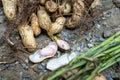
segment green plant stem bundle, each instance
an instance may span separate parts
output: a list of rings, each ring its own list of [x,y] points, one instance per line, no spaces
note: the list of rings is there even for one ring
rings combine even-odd
[[[63,68],[58,69],[60,70],[55,71],[55,74],[49,77],[47,80],[55,80],[55,77],[56,79],[59,75],[60,76],[65,73],[74,69],[80,68],[79,69],[79,70],[77,74],[76,75],[72,75],[68,80],[72,80],[73,78],[73,80],[78,76],[79,76],[83,73],[94,68],[96,64],[100,66],[95,67],[98,69],[92,70],[94,71],[90,73],[93,75],[88,76],[86,80],[90,80],[95,76],[97,72],[100,72],[106,69],[111,66],[117,62],[119,62],[120,60],[120,53],[119,55],[120,51],[120,32],[118,32],[112,36],[99,45],[95,47],[92,48],[86,52],[79,56],[69,63],[70,64]],[[88,63],[92,63],[90,64],[93,65],[86,68],[85,65],[86,67]]]

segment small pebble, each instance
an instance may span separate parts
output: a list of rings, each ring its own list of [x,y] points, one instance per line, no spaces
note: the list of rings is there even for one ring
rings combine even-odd
[[[0,46],[2,46],[2,45],[5,41],[3,36],[1,37],[0,38]]]
[[[101,26],[101,25],[97,24],[95,26],[97,27],[94,29],[99,30]]]
[[[100,42],[104,42],[102,41],[106,40],[102,37],[100,37],[99,40]]]
[[[30,80],[31,76],[28,74],[23,74],[22,77],[23,80]]]
[[[4,80],[4,77],[2,76],[0,76],[0,80]]]
[[[26,64],[22,64],[23,69],[28,69],[28,66]]]
[[[120,0],[113,0],[113,4],[114,3],[116,7],[120,8]]]
[[[106,77],[107,80],[114,80],[110,77]]]
[[[88,47],[91,48],[95,45],[88,43]]]
[[[37,66],[38,70],[43,70],[44,68],[44,66],[40,64],[40,65]]]
[[[113,33],[111,32],[113,31],[108,30],[104,30],[103,33],[103,37],[106,38],[110,37]]]
[[[4,22],[5,20],[5,16],[2,10],[0,8],[0,24]]]

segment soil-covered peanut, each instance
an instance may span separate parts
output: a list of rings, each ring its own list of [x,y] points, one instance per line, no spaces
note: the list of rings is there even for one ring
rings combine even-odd
[[[16,17],[16,10],[17,0],[2,0],[4,12],[6,16],[9,20],[14,20]]]
[[[50,17],[46,11],[43,7],[40,7],[37,12],[38,20],[39,24],[41,28],[46,30],[47,31],[50,29],[51,21]]]
[[[73,13],[70,19],[67,21],[66,26],[69,28],[74,28],[78,26],[80,24],[83,17],[83,15],[86,9],[85,6],[84,2],[80,0],[75,0],[73,6]]]
[[[71,12],[72,8],[72,6],[70,1],[64,0],[60,6],[59,7],[59,11],[60,9],[61,13],[65,14],[69,14]]]
[[[54,23],[52,23],[48,32],[48,35],[53,36],[53,34],[55,34],[61,32],[66,21],[67,20],[63,17],[58,17]]]
[[[31,25],[34,35],[37,36],[41,33],[41,28],[39,27],[38,18],[36,14],[34,13],[33,12],[30,18],[31,20]]]
[[[36,48],[36,43],[33,32],[32,28],[28,25],[28,24],[24,23],[18,26],[18,30],[22,40],[23,45],[26,47],[29,52],[33,52]]]
[[[39,0],[39,1],[41,5],[45,5],[46,0]]]
[[[55,12],[57,9],[57,4],[53,1],[47,1],[45,4],[45,8],[50,12]]]
[[[101,75],[103,74],[97,74],[99,75],[95,76],[93,80],[106,80],[105,76]]]

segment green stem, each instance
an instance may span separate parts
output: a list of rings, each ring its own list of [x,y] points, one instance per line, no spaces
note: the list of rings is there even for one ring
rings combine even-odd
[[[100,65],[96,67],[96,69],[92,72],[91,76],[90,76],[85,80],[93,80],[93,79],[97,73],[100,68],[101,68],[101,63]]]
[[[59,71],[55,73],[56,74],[52,76],[47,79],[48,80],[54,80],[55,78],[68,71],[70,69],[60,69]]]
[[[113,48],[107,50],[102,53],[106,53],[104,54],[109,53],[115,50],[120,49],[120,45],[116,46]]]
[[[77,58],[70,62],[71,65],[77,61],[82,57],[83,57],[88,54],[88,55],[95,54],[92,52],[94,52],[99,49],[101,50],[100,51],[96,53],[100,53],[102,50],[103,49],[105,50],[106,49],[108,48],[110,44],[114,43],[119,41],[120,37],[119,34],[120,36],[120,32],[117,32],[117,33],[108,39],[104,41],[104,42],[97,46],[92,48],[86,52],[79,56]],[[106,48],[105,49],[103,47],[105,46]],[[99,48],[103,48],[101,49]]]
[[[78,72],[66,80],[74,80],[75,78],[76,77],[80,75],[80,74],[90,70],[94,68],[89,67],[85,69],[84,68],[82,69]]]
[[[110,52],[112,52],[119,48],[120,48],[120,46],[116,46],[117,47],[112,48],[109,50],[110,47],[114,45],[113,44],[115,45],[113,46],[117,45],[113,43],[119,42],[120,42],[120,32],[117,32],[117,33],[105,41],[99,45],[93,48],[92,48],[86,52],[79,56],[71,62],[70,62],[69,66],[61,69],[55,72],[55,74],[47,79],[48,80],[54,80],[54,79],[62,74],[67,72],[71,70],[79,67],[79,68],[87,63],[87,61],[85,60],[81,60],[81,58],[86,56],[90,55],[90,57],[96,57],[96,55],[103,52],[103,50],[105,54],[108,54],[109,53],[113,55],[113,53]],[[114,54],[115,56],[115,54],[119,52],[120,51],[116,51]],[[106,67],[102,69],[99,71],[106,69]],[[105,51],[106,50],[108,51]],[[73,64],[74,63],[76,64]],[[111,64],[112,66],[112,63]]]
[[[102,64],[102,68],[99,70],[99,72],[103,71],[109,67],[116,63],[115,63],[120,61],[120,54],[119,53],[113,57],[109,59],[109,60]],[[119,58],[118,58],[119,57]],[[117,59],[116,58],[117,58]],[[115,60],[116,59],[116,60]]]

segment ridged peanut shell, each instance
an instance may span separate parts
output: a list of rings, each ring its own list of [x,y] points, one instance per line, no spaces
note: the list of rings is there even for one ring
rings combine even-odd
[[[53,1],[47,1],[45,4],[45,8],[50,12],[55,12],[57,9],[57,4]]]
[[[6,16],[9,20],[14,20],[16,17],[16,10],[17,0],[2,0],[4,12]]]
[[[31,25],[34,35],[37,36],[41,33],[41,28],[39,27],[38,18],[36,14],[34,13],[33,12],[30,18],[31,18]]]
[[[45,5],[46,0],[39,0],[40,4]]]
[[[64,8],[63,13],[66,14],[70,13],[72,8],[71,7],[70,3],[67,2],[64,6]]]
[[[41,28],[45,29],[47,31],[49,30],[51,23],[51,21],[50,17],[44,8],[40,7],[40,8],[37,13],[38,19],[39,24]]]
[[[105,78],[106,77],[101,74],[97,74],[99,75],[95,76],[93,80],[108,80]]]
[[[80,22],[81,23],[83,16],[84,13],[86,9],[85,6],[84,2],[80,0],[75,0],[73,6],[73,13],[71,17],[67,22],[66,24],[67,28],[74,28],[78,26],[79,26]]]
[[[48,35],[52,36],[54,34],[60,33],[61,32],[66,21],[67,20],[63,17],[58,17],[54,23],[52,23],[48,32]]]
[[[33,32],[32,28],[27,24],[25,23],[23,24],[22,24],[18,26],[18,30],[22,40],[23,45],[26,47],[29,52],[33,52],[36,48],[36,43]]]

